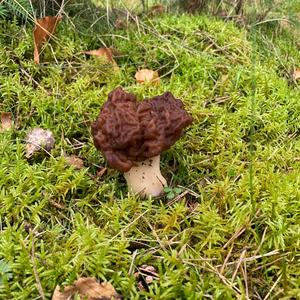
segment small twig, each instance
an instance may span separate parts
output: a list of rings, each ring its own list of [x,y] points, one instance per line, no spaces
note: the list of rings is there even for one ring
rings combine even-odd
[[[260,243],[257,249],[255,250],[254,255],[258,255],[256,254],[259,253],[259,251],[264,241],[265,237],[268,227],[266,226],[263,232],[262,238]]]
[[[220,274],[221,273],[217,271],[219,270],[217,270],[211,265],[207,262],[205,263],[210,267],[211,271],[212,271],[220,278],[223,283],[234,291],[237,295],[239,297],[241,296],[241,292],[237,287],[233,285],[233,283],[228,280],[224,275]]]
[[[233,281],[234,281],[237,274],[238,270],[240,267],[243,261],[244,263],[244,260],[243,260],[245,256],[247,250],[245,249],[244,249],[241,254],[239,260],[238,260],[236,268],[233,274],[231,279],[231,283],[233,283]]]
[[[275,255],[279,254],[281,252],[278,250],[274,250],[272,251],[262,255],[258,255],[250,257],[243,258],[242,260],[235,261],[227,263],[226,266],[237,264],[239,262],[249,262],[254,261],[261,258]],[[223,265],[218,265],[215,267],[220,267]],[[288,254],[287,252],[286,254]]]
[[[245,261],[244,262],[242,267],[241,267],[244,278],[245,283],[246,297],[249,298],[248,280],[247,273],[247,265]]]
[[[232,245],[225,259],[221,268],[220,273],[221,274],[223,275],[225,269],[225,265],[226,266],[229,259],[231,255],[233,249],[233,245]]]
[[[129,271],[128,270],[128,275],[131,276],[133,272],[134,267],[134,263],[137,255],[138,254],[138,250],[136,250],[133,252],[132,259]]]
[[[269,297],[271,293],[274,289],[280,280],[282,276],[283,275],[280,275],[275,282],[267,294],[263,299],[264,300],[268,299],[268,297]]]
[[[33,238],[32,243],[31,256],[30,254],[33,270],[35,279],[38,290],[40,295],[43,300],[47,300],[46,299],[39,277],[35,263],[35,255],[34,244],[34,240]]]
[[[167,206],[171,206],[172,205],[176,202],[183,198],[185,195],[189,193],[190,192],[186,190],[184,191],[177,196],[173,199],[168,202],[167,201]]]
[[[279,257],[279,258],[272,261],[268,263],[262,265],[256,268],[251,270],[253,272],[255,272],[263,268],[265,268],[271,265],[275,265],[275,263],[282,260],[283,258],[284,260],[284,256],[283,256]]]
[[[223,247],[223,249],[227,248],[227,246],[240,236],[246,229],[246,225],[243,225],[242,227],[238,229],[226,243]]]
[[[164,245],[159,237],[153,227],[150,223],[146,218],[143,218],[144,220],[150,228],[159,245],[160,245],[163,250],[167,250],[166,249],[165,245]]]

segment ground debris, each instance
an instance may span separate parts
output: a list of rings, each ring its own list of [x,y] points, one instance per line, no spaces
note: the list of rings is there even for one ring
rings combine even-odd
[[[52,37],[57,25],[61,19],[61,17],[59,16],[46,16],[46,17],[36,20],[35,24],[36,26],[34,29],[33,33],[34,39],[34,62],[38,64],[40,63],[40,55],[42,48],[43,44],[51,37]]]
[[[73,297],[77,296],[76,300],[77,299],[96,300],[107,300],[112,299],[116,300],[121,299],[121,296],[117,293],[112,285],[108,282],[98,283],[95,278],[91,277],[83,277],[75,281],[73,285],[64,287],[63,291],[61,291],[59,286],[56,286],[55,290],[52,297],[52,300],[66,300],[73,299]]]
[[[138,268],[138,271],[134,273],[134,277],[135,277],[138,283],[137,284],[138,288],[140,291],[149,289],[148,286],[155,280],[159,280],[159,276],[155,268],[155,267],[147,265],[142,265],[142,266]]]
[[[160,78],[158,72],[156,71],[151,70],[147,69],[142,69],[138,71],[137,71],[135,75],[135,80],[136,78],[137,83],[143,84],[148,83],[158,84],[160,82]]]
[[[70,166],[71,166],[75,167],[73,168],[79,170],[83,168],[84,166],[84,161],[80,158],[75,155],[70,155],[72,156],[68,156],[64,159],[66,159],[66,163]]]
[[[49,130],[45,130],[41,128],[35,128],[30,131],[29,132],[26,137],[26,157],[29,158],[35,153],[41,150],[43,150],[48,153],[48,151],[49,151],[54,147],[55,141],[53,133]]]

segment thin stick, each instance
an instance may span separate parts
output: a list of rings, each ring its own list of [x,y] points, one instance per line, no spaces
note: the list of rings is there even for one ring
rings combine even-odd
[[[245,284],[246,296],[248,299],[249,297],[249,292],[248,285],[247,270],[247,265],[245,261],[244,261],[243,265],[245,265],[241,267],[244,277]]]
[[[34,240],[33,238],[32,244],[31,255],[30,255],[32,263],[33,270],[36,283],[37,287],[38,290],[40,295],[43,300],[47,300],[46,299],[39,277],[35,263],[35,255],[34,244]]]
[[[236,231],[233,235],[226,243],[223,247],[224,250],[231,242],[232,242],[236,239],[246,230],[246,226],[244,224],[241,228]]]
[[[267,294],[264,298],[263,300],[269,299],[268,298],[273,290],[276,286],[280,280],[282,276],[283,275],[280,275],[275,282]]]
[[[136,250],[133,252],[132,259],[129,271],[128,270],[128,275],[131,276],[133,272],[134,265],[135,259],[138,253],[138,250]]]
[[[233,249],[233,245],[232,245],[227,255],[221,268],[220,273],[221,274],[223,275],[225,269],[225,265],[226,266],[229,259],[231,255],[231,253]]]
[[[261,258],[275,255],[279,254],[281,252],[278,250],[274,250],[272,251],[262,255],[258,255],[250,257],[247,257],[237,261],[230,262],[226,264],[226,266],[231,265],[237,264],[239,261],[243,262],[246,261],[244,262],[249,262],[254,261]],[[220,267],[223,265],[218,265],[215,267]],[[286,255],[290,253],[289,251],[287,254],[286,252]]]
[[[231,282],[232,284],[237,274],[238,270],[240,267],[241,263],[242,263],[245,256],[247,250],[245,248],[242,252],[240,257],[237,263],[237,265],[233,275],[231,279]]]
[[[254,255],[258,255],[256,254],[259,253],[261,246],[262,246],[265,239],[266,232],[268,228],[269,227],[265,227],[265,229],[264,229],[261,241],[257,249],[255,250]]]

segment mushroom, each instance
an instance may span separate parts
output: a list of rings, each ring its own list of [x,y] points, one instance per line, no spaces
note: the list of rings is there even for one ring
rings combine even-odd
[[[134,95],[126,92],[119,86],[109,94],[107,102],[103,106],[96,121],[92,123],[92,131],[95,147],[102,152],[108,163],[111,167],[122,172],[127,182],[129,191],[135,193],[139,193],[143,197],[160,195],[167,183],[160,170],[160,153],[170,148],[180,137],[184,128],[192,123],[192,117],[183,109],[183,104],[180,100],[175,98],[170,92],[139,102]]]

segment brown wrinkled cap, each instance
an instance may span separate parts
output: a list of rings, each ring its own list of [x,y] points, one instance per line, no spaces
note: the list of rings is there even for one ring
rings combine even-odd
[[[169,91],[162,95],[147,99],[142,102],[137,102],[136,97],[132,94],[125,92],[120,86],[109,94],[107,102],[103,106],[99,115],[96,121],[92,123],[92,134],[94,139],[94,143],[97,149],[101,150],[111,167],[123,172],[129,171],[135,162],[142,161],[146,159],[157,155],[166,150],[176,142],[180,137],[184,128],[192,123],[192,117],[184,110],[182,102],[174,97]]]

